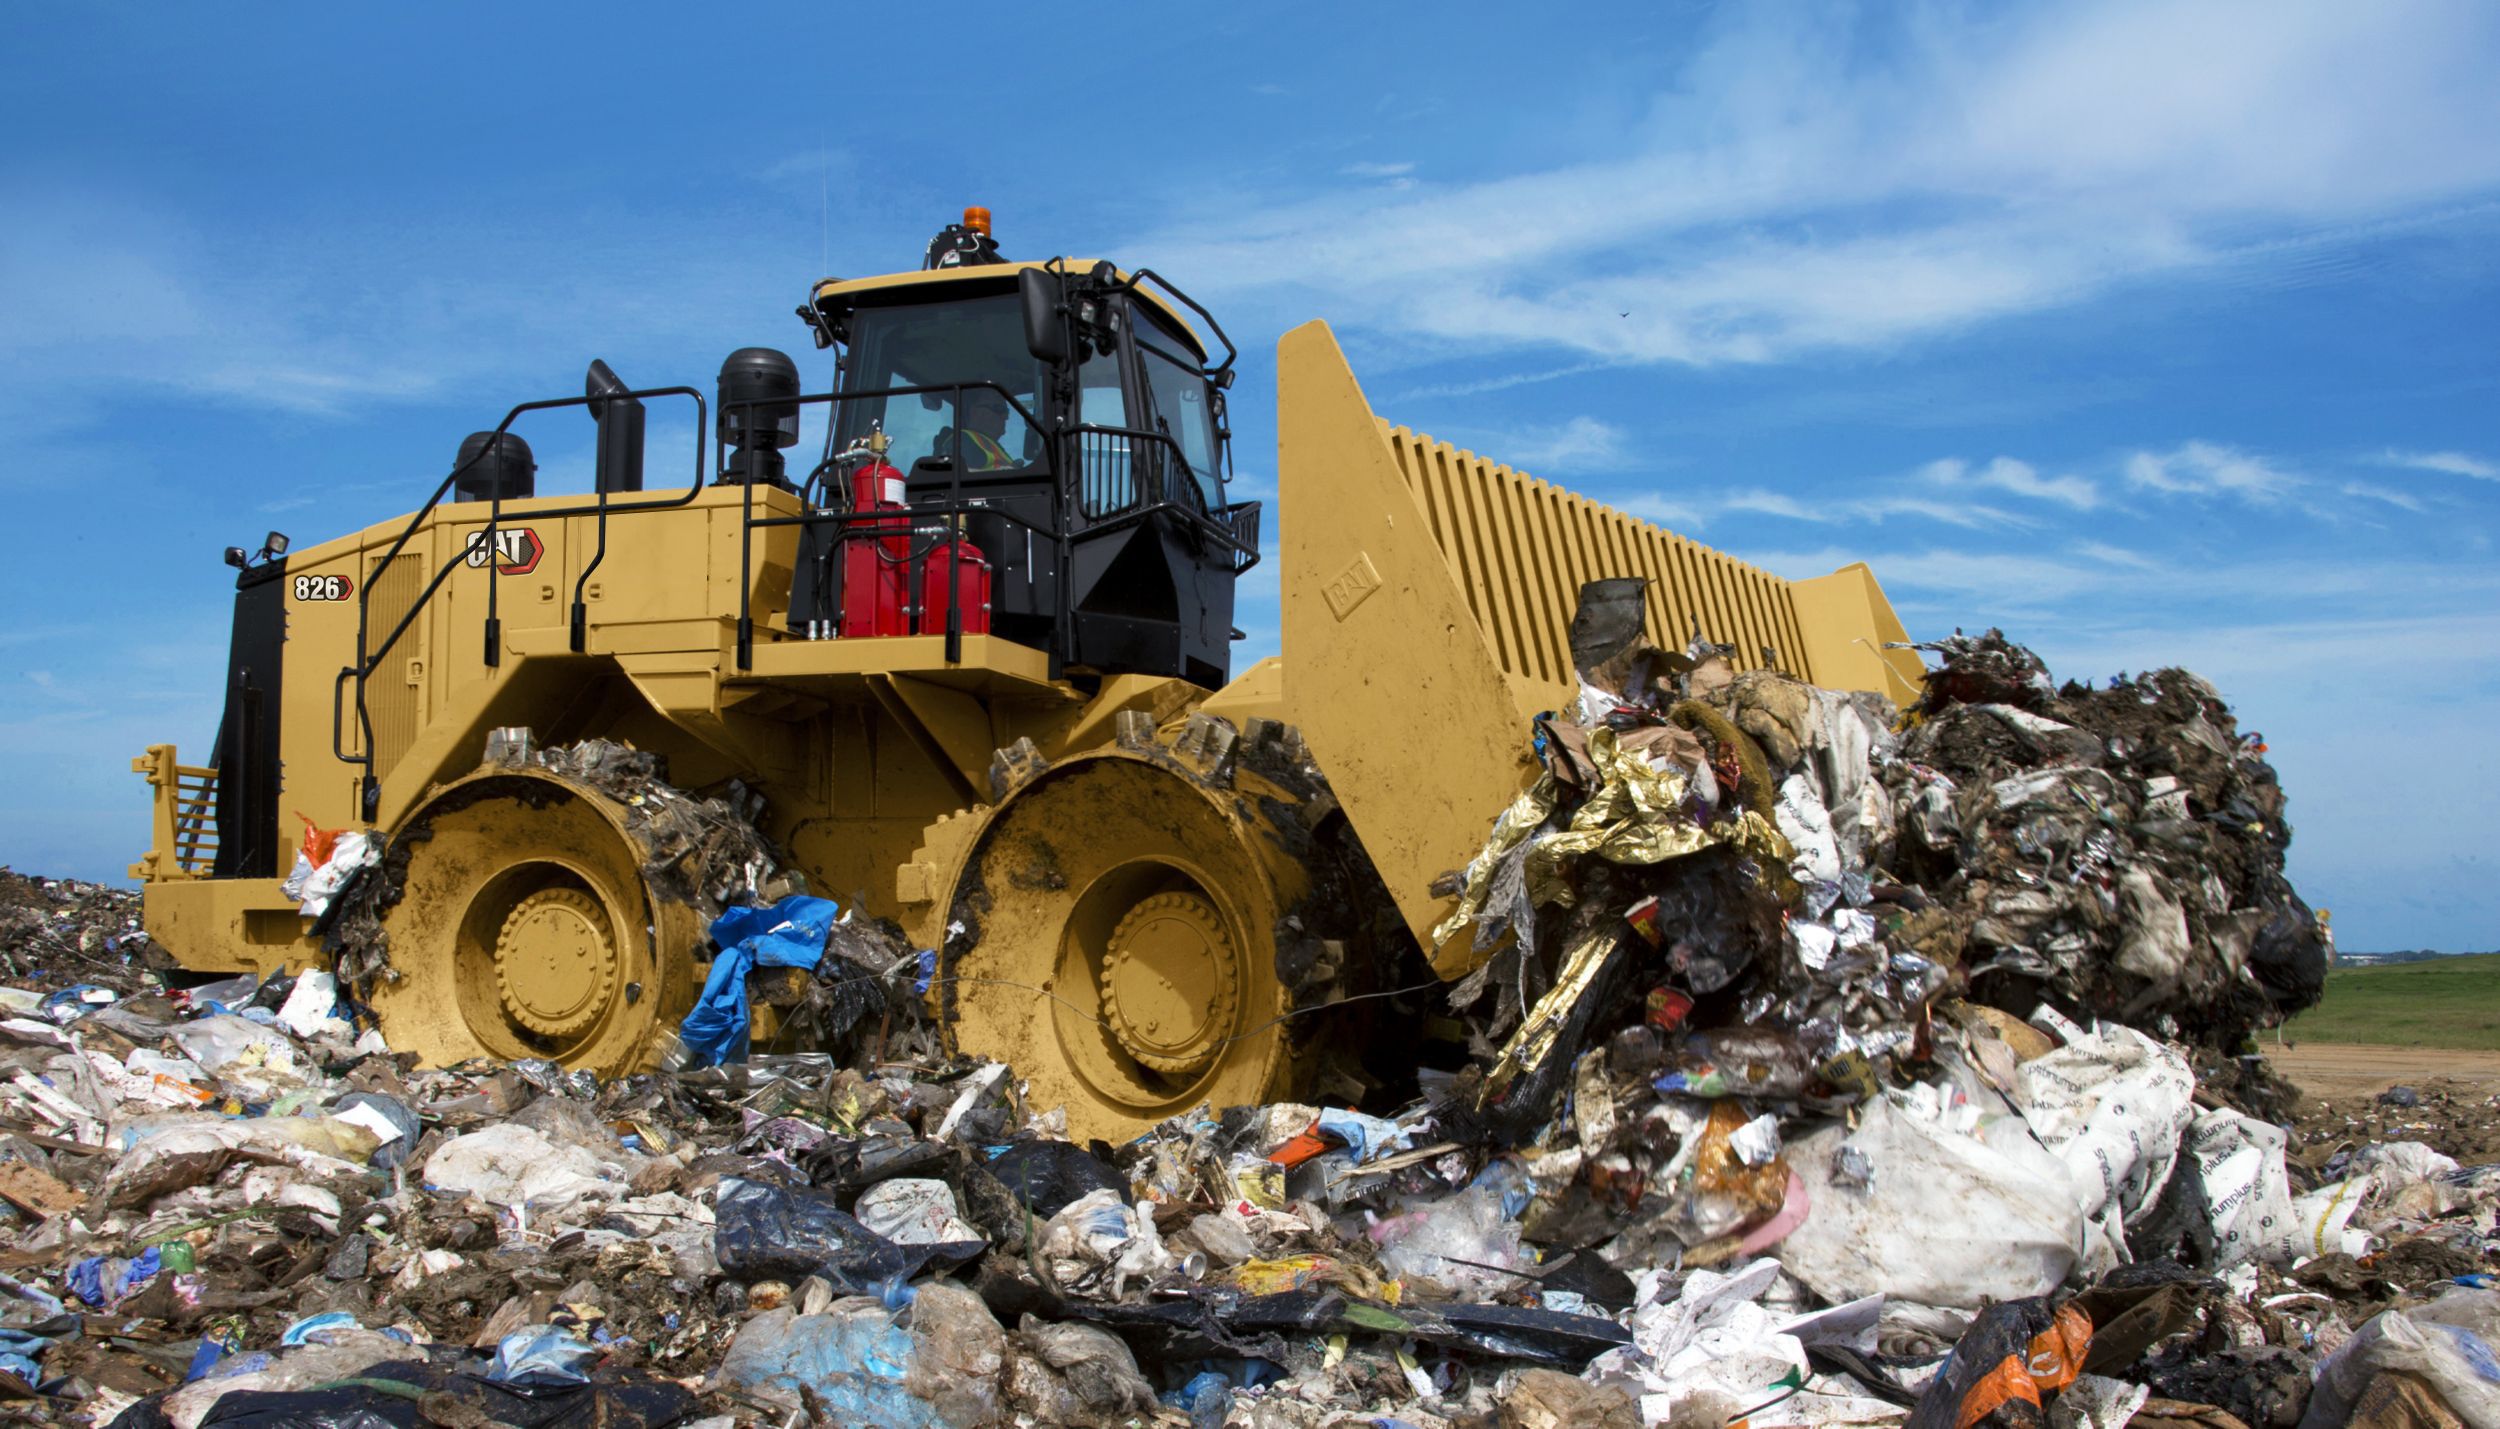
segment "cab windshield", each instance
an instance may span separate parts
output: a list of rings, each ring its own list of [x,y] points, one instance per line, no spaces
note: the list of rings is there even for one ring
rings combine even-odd
[[[850,350],[843,364],[843,390],[854,392],[986,382],[1002,388],[1027,410],[1038,414],[1043,371],[1026,347],[1017,296],[1008,294],[907,305],[862,307],[852,317]],[[960,412],[952,392],[864,398],[841,403],[835,441],[842,448],[867,435],[873,422],[881,422],[892,443],[892,461],[906,469],[921,459],[951,459],[959,431],[966,470],[975,472],[1030,465],[1042,459],[1041,434],[993,393],[966,392]]]
[[[1195,477],[1206,509],[1215,510],[1223,505],[1218,449],[1208,387],[1198,361],[1188,355],[1190,349],[1157,320],[1149,319],[1134,323],[1141,368],[1151,405],[1150,423],[1170,436]]]

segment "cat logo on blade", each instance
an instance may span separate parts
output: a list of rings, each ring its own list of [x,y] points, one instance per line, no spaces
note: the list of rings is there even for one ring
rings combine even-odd
[[[534,571],[544,553],[543,543],[531,527],[498,529],[495,533],[494,549],[495,569],[501,575],[525,575]],[[469,567],[482,568],[489,562],[484,530],[480,530],[469,534],[465,561]]]

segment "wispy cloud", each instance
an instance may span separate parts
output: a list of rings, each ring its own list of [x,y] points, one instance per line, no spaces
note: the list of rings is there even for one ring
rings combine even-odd
[[[2100,493],[2093,481],[2071,474],[2044,478],[2032,464],[2005,456],[1999,456],[1977,468],[1958,458],[1945,458],[1923,466],[1919,475],[1930,484],[1947,487],[1987,487],[2032,499],[2065,505],[2080,512],[2094,509],[2100,502]]]
[[[2151,571],[2161,569],[2161,563],[2143,553],[2097,541],[2086,540],[2074,543],[2070,548],[2073,554],[2107,565],[2134,570]]]
[[[2350,480],[2341,486],[2342,493],[2356,498],[2378,502],[2417,514],[2427,512],[2428,507],[2421,499],[2408,493],[2371,483]]]
[[[1962,621],[2018,618],[2035,626],[2066,628],[2109,618],[2112,606],[2150,613],[2189,599],[2208,612],[2234,604],[2276,610],[2293,601],[2328,603],[2349,616],[2483,610],[2500,594],[2500,568],[2385,559],[2315,560],[2306,562],[2142,560],[2113,548],[2088,543],[2069,548],[2074,560],[2030,552],[1959,549],[1934,545],[1888,549],[1860,544],[1787,551],[1747,551],[1746,558],[1790,579],[1822,574],[1853,561],[1866,561],[1897,602],[1905,591],[1926,597],[1925,605]]]
[[[1825,523],[1840,520],[1843,513],[1830,504],[1818,502],[1811,505],[1787,494],[1761,489],[1746,489],[1728,493],[1718,498],[1714,504],[1720,511],[1764,515],[1795,520]]]
[[[2404,451],[2391,449],[2382,454],[2380,461],[2385,465],[2491,481],[2500,481],[2500,464],[2458,451]]]
[[[2230,497],[2261,506],[2280,503],[2302,480],[2236,448],[2202,440],[2192,440],[2167,453],[2136,451],[2125,460],[2127,482],[2136,488],[2204,498]]]
[[[1784,493],[1760,489],[1745,489],[1725,495],[1712,504],[1718,511],[1759,515],[1824,524],[1843,522],[1881,523],[1890,518],[1905,517],[1929,520],[1965,529],[2022,528],[2035,524],[2028,519],[2001,509],[1969,502],[1941,501],[1906,495],[1883,495],[1833,500],[1802,500]]]
[[[1585,375],[1618,367],[1622,363],[1610,362],[1580,362],[1561,367],[1508,373],[1486,378],[1453,383],[1417,385],[1399,392],[1392,400],[1399,401],[1476,396],[1523,386]]]
[[[2360,7],[2240,2],[2183,7],[2148,3],[2023,9],[1993,24],[1953,26],[1918,8],[1875,21],[1738,6],[1604,159],[1461,182],[1421,182],[1385,201],[1375,185],[1243,193],[1236,212],[1140,241],[1237,300],[1307,311],[1315,294],[1342,320],[1419,343],[1578,350],[1606,360],[1706,364],[1774,362],[1821,350],[1877,347],[2067,305],[2145,278],[2315,264],[2314,248],[2377,232],[2390,218],[2436,212],[2500,185],[2500,95],[2483,62],[2500,34],[2500,10],[2469,4],[2411,6],[2400,24]]]
[[[1658,493],[1641,493],[1616,499],[1609,503],[1617,509],[1640,519],[1683,532],[1701,529],[1705,523],[1704,513],[1696,506],[1670,498]]]
[[[490,224],[413,226],[392,219],[331,216],[319,227],[205,235],[167,208],[68,187],[29,191],[0,238],[0,424],[18,436],[65,428],[93,411],[85,402],[19,400],[22,394],[88,390],[145,370],[158,392],[205,406],[334,418],[443,399],[474,405],[476,425],[491,425],[513,401],[580,390],[578,374],[592,355],[612,359],[630,382],[686,374],[688,354],[726,350],[753,341],[752,315],[787,308],[792,271],[813,272],[819,259],[811,181],[802,257],[753,235],[717,234],[708,245],[684,230],[591,220],[505,228]],[[875,242],[882,268],[917,240],[853,227],[834,248],[837,265]]]
[[[1627,457],[1626,435],[1622,428],[1586,415],[1578,415],[1558,425],[1524,428],[1504,437],[1498,451],[1489,453],[1494,459],[1535,475],[1598,471],[1620,466]]]
[[[851,161],[846,151],[835,148],[813,148],[793,153],[755,169],[753,176],[760,183],[777,186],[802,180],[806,186],[816,186],[848,171]]]
[[[1350,163],[1342,167],[1339,172],[1350,177],[1370,179],[1391,179],[1404,177],[1412,174],[1416,167],[1412,162],[1365,162]]]

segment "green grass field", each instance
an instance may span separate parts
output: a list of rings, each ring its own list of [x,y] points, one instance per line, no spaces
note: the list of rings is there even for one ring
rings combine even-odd
[[[2292,1042],[2353,1043],[2486,1050],[2500,1050],[2500,953],[2331,971],[2321,1004],[2287,1023],[2283,1034]]]

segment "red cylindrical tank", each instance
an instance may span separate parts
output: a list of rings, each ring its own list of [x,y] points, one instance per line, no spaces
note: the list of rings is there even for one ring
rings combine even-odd
[[[854,471],[851,482],[852,510],[857,513],[884,511],[902,512],[906,509],[905,480],[901,472],[883,460],[870,460]],[[910,525],[907,519],[850,523],[845,529],[850,532],[876,531],[888,553],[898,558],[908,556],[911,539]]]
[[[985,557],[971,541],[939,541],[922,556],[919,566],[923,607],[918,627],[921,634],[945,634],[951,606],[961,604],[961,629],[964,634],[987,634],[990,627],[991,571]],[[954,579],[949,592],[950,552]]]
[[[904,512],[904,478],[900,472],[882,460],[870,460],[856,469],[851,477],[851,500],[853,513],[896,512],[895,517],[845,522],[842,550],[842,614],[839,633],[844,639],[909,634],[911,522]]]

